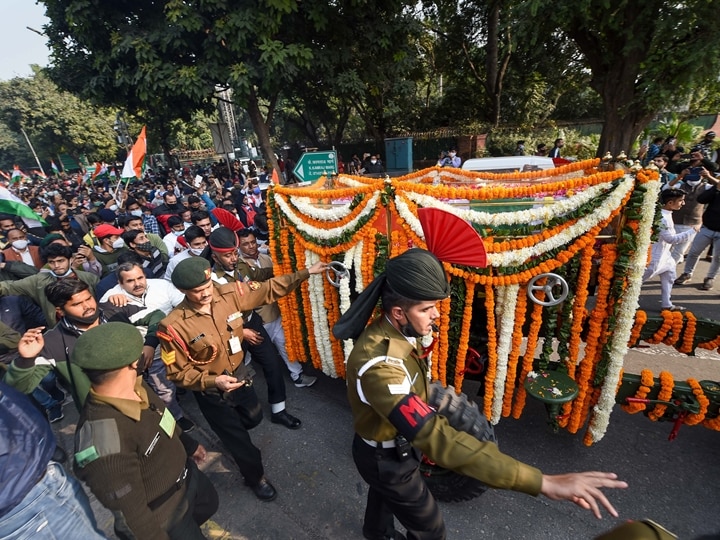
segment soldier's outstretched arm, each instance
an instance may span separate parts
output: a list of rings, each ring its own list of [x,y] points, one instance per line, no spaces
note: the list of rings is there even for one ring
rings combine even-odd
[[[571,473],[559,475],[543,475],[541,493],[552,500],[568,500],[585,509],[591,510],[597,518],[601,519],[600,505],[604,507],[612,516],[618,517],[617,512],[600,488],[626,488],[628,484],[617,479],[617,475],[613,473],[590,471],[587,472]]]

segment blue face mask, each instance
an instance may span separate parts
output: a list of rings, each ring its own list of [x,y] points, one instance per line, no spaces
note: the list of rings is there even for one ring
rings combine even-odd
[[[253,190],[253,192],[255,195],[259,195],[261,193],[261,189],[259,187],[255,187]]]
[[[184,231],[178,231],[174,230],[172,231],[174,235],[179,237],[180,236],[184,234]]]

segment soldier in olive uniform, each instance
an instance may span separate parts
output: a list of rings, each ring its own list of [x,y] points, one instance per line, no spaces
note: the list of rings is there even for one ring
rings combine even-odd
[[[172,282],[185,295],[185,299],[161,322],[157,334],[161,339],[161,357],[167,368],[168,378],[180,386],[192,390],[201,411],[211,427],[231,453],[247,483],[261,501],[272,501],[276,496],[276,490],[265,477],[259,449],[252,444],[248,431],[262,420],[262,411],[255,391],[251,384],[252,379],[244,363],[241,343],[243,336],[243,312],[274,301],[289,293],[311,274],[322,272],[327,265],[320,262],[296,273],[275,277],[262,283],[237,281],[222,285],[214,284],[209,262],[200,256],[182,260],[173,271]]]
[[[333,332],[337,339],[357,339],[347,365],[347,386],[356,434],[353,443],[353,456],[359,472],[369,487],[363,530],[364,537],[370,539],[401,538],[394,529],[393,514],[403,525],[412,539],[441,539],[446,537],[445,525],[438,506],[419,473],[419,451],[441,466],[478,479],[493,487],[518,491],[533,495],[543,494],[549,498],[570,500],[600,517],[599,504],[615,516],[616,512],[599,488],[627,487],[611,473],[589,472],[551,476],[501,453],[496,444],[479,440],[453,428],[445,417],[435,412],[427,403],[430,365],[416,339],[432,333],[434,321],[439,317],[435,302],[449,296],[450,290],[442,265],[429,251],[412,249],[387,262],[386,271],[371,283],[335,325]],[[370,317],[380,296],[384,313],[364,330],[364,324]]]

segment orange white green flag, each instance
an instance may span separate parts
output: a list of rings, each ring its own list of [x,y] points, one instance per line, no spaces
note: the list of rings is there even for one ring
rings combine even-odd
[[[129,153],[126,160],[120,177],[128,183],[130,179],[135,178],[142,179],[147,148],[146,135],[146,128],[144,125],[135,143]]]

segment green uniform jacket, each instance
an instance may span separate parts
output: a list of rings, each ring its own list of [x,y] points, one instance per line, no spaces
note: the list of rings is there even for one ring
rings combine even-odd
[[[308,269],[304,269],[296,273],[279,276],[264,282],[244,282],[236,281],[221,285],[213,284],[212,315],[195,309],[185,298],[160,324],[157,334],[161,339],[161,358],[166,365],[168,378],[180,386],[196,391],[202,391],[215,388],[215,378],[226,370],[233,374],[243,363],[243,352],[239,345],[243,338],[243,312],[250,311],[261,305],[273,302],[297,288],[309,275]]]
[[[19,295],[23,295],[30,298],[41,307],[49,327],[53,327],[56,322],[56,308],[50,303],[45,294],[44,288],[50,284],[55,283],[58,279],[49,272],[42,271],[17,281],[12,281],[0,282],[0,296]],[[100,279],[96,275],[82,271],[74,271],[77,278],[89,285],[91,294],[94,296],[96,286]]]
[[[427,361],[418,357],[412,344],[392,326],[385,316],[381,316],[365,329],[356,342],[347,364],[348,398],[351,406],[355,431],[363,438],[376,441],[390,441],[399,433],[388,417],[399,412],[396,407],[410,394],[415,394],[424,402],[427,398],[430,369]],[[500,452],[496,444],[489,442],[481,442],[470,435],[452,428],[445,417],[431,413],[424,419],[425,423],[412,440],[412,444],[440,466],[477,479],[493,487],[518,491],[533,495],[540,494],[542,475],[538,469],[522,463]]]
[[[187,485],[175,490],[176,480],[184,474],[188,453],[180,438],[180,432],[160,399],[144,385],[140,376],[134,388],[143,401],[139,402],[116,398],[105,398],[91,392],[80,416],[75,437],[75,450],[74,469],[77,477],[86,482],[99,501],[115,514],[116,529],[132,531],[132,538],[155,540],[170,539],[166,531],[184,514],[188,507],[185,497]],[[153,510],[147,505],[170,492],[169,498]]]

